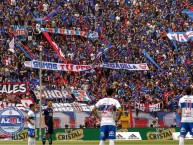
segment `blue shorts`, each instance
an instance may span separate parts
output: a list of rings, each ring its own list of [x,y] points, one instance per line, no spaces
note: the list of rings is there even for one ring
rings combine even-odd
[[[31,137],[35,137],[35,129],[28,128],[28,136]]]
[[[116,139],[116,126],[112,125],[103,125],[105,126],[101,126],[100,129],[100,140],[112,139]]]
[[[184,135],[185,136],[189,131],[191,136],[192,134],[193,136],[193,123],[189,123],[181,122],[180,135]]]

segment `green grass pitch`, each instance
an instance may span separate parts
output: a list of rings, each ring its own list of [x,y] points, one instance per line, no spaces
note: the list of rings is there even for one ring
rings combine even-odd
[[[178,141],[169,140],[165,140],[153,141],[143,140],[145,141],[115,141],[115,145],[178,145]],[[99,143],[99,141],[53,141],[53,145],[98,145]],[[4,141],[0,140],[0,145],[27,145],[27,141]],[[193,145],[193,140],[186,140],[185,143],[185,145]],[[36,145],[42,145],[40,141],[38,141],[37,140]],[[105,145],[108,145],[108,141],[107,141]],[[48,145],[48,143],[46,144]]]

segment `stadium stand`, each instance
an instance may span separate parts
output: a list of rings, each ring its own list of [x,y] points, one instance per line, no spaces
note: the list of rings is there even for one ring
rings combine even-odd
[[[66,1],[56,0],[32,0],[28,1],[24,0],[0,0],[0,83],[18,82],[23,83],[28,82],[29,89],[29,93],[23,94],[6,95],[0,92],[0,101],[14,104],[22,109],[26,109],[21,100],[29,99],[33,102],[38,103],[38,99],[34,92],[39,89],[39,74],[38,69],[28,68],[24,66],[24,61],[31,61],[30,57],[35,60],[39,60],[39,45],[43,46],[42,55],[43,61],[79,65],[86,65],[106,63],[127,63],[132,64],[147,63],[150,69],[149,71],[137,71],[119,70],[103,68],[95,68],[87,71],[77,72],[43,70],[42,75],[43,90],[68,90],[67,98],[52,98],[54,102],[53,106],[55,111],[65,111],[63,104],[77,102],[92,105],[105,96],[104,91],[106,87],[113,87],[116,91],[115,96],[123,103],[127,102],[131,104],[139,103],[148,106],[143,110],[148,112],[151,105],[158,104],[160,109],[164,111],[175,111],[180,97],[184,94],[184,88],[188,85],[193,85],[193,71],[192,67],[193,49],[192,50],[193,42],[191,41],[184,43],[174,42],[168,39],[166,35],[169,31],[178,32],[188,31],[193,29],[191,19],[185,14],[181,12],[185,9],[190,9],[191,6],[187,0],[102,0],[70,0]],[[49,33],[51,39],[57,44],[65,59],[61,59],[53,49],[44,34],[38,32],[38,27],[47,28],[60,28],[79,31],[89,32],[94,31],[98,33],[99,39],[90,39],[82,36],[54,34]],[[76,100],[76,96],[72,92],[72,90],[83,90],[90,101]],[[96,59],[98,53],[103,52],[105,48],[110,43],[114,45],[98,59]],[[9,44],[15,35],[15,42],[14,53],[9,50]],[[155,62],[156,66],[147,56],[147,52]],[[38,22],[36,18],[42,18],[46,20]],[[52,11],[52,16],[48,17]],[[146,123],[142,126],[147,127]],[[45,103],[46,96],[43,100]],[[140,125],[135,127],[142,127]],[[157,66],[160,66],[160,70]]]

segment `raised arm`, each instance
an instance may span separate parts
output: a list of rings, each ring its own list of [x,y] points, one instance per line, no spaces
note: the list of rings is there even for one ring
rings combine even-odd
[[[117,100],[116,105],[116,106],[118,113],[117,117],[115,121],[118,122],[120,120],[122,113],[122,109],[120,104]]]
[[[93,109],[92,110],[93,115],[98,119],[101,121],[101,117],[98,115],[97,108],[99,108],[101,104],[101,103],[100,99],[95,105]]]
[[[117,109],[118,113],[117,117],[115,121],[118,122],[120,120],[122,113],[122,108],[119,108]]]

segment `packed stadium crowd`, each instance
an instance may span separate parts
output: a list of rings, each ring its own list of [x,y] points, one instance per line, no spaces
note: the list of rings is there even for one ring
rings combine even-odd
[[[9,31],[12,25],[26,25],[28,32],[22,42],[34,55],[34,59],[39,61],[39,46],[43,45],[43,51],[42,55],[43,61],[73,64],[79,65],[84,64],[88,65],[93,64],[108,63],[108,62],[137,64],[138,63],[148,63],[150,71],[134,71],[97,68],[88,71],[78,72],[72,72],[44,70],[42,76],[44,89],[78,89],[85,90],[92,101],[89,103],[94,103],[105,96],[105,87],[113,87],[116,91],[115,95],[121,102],[139,102],[148,104],[161,103],[164,109],[176,109],[179,98],[183,95],[185,86],[193,84],[192,60],[193,56],[192,41],[185,43],[180,43],[176,42],[176,46],[167,38],[166,34],[170,31],[178,32],[192,30],[192,22],[187,15],[180,13],[191,5],[185,0],[90,0],[69,0],[65,1],[57,0],[8,0],[0,0],[0,78],[0,82],[15,81],[24,82],[29,81],[30,90],[35,90],[39,84],[39,70],[27,68],[23,65],[24,61],[29,61],[25,54],[16,46],[14,54],[8,50],[12,35]],[[70,36],[58,34],[50,34],[55,43],[60,47],[65,56],[65,62],[59,58],[43,35],[42,33],[38,33],[34,30],[38,23],[43,28],[61,28],[73,30],[90,31],[96,31],[99,35],[99,39],[89,39],[79,36]],[[51,11],[60,7],[61,12],[49,20],[44,21],[40,23],[34,20],[35,18],[44,17]],[[105,48],[109,42],[115,45],[98,60],[94,60],[98,51]],[[143,48],[150,55],[161,68],[160,69],[150,62],[142,52]],[[34,97],[33,93],[19,97]],[[6,96],[0,96],[1,100],[6,99]]]

